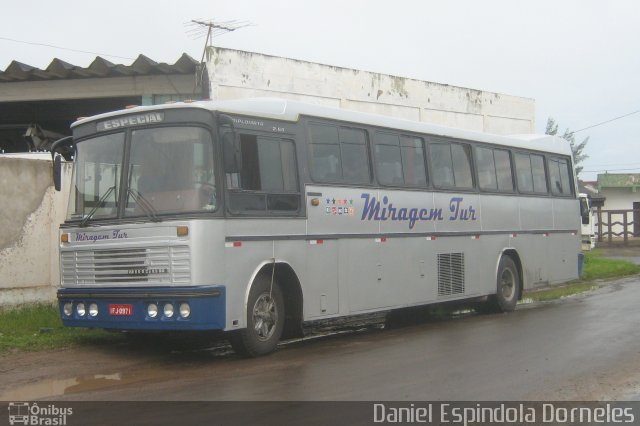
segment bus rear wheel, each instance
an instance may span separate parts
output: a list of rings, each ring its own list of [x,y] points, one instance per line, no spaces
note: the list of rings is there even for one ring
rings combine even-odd
[[[282,335],[285,317],[283,294],[276,281],[271,286],[271,280],[261,279],[252,286],[249,296],[247,307],[247,327],[234,333],[230,338],[230,342],[234,350],[242,356],[255,357],[268,354],[274,351]]]
[[[499,311],[502,312],[510,312],[514,310],[519,298],[520,286],[518,268],[510,256],[502,256],[498,269],[497,278],[497,291],[495,300]]]
[[[483,312],[510,312],[514,311],[518,300],[520,296],[520,281],[518,269],[515,263],[511,257],[506,255],[501,257],[496,278],[496,294],[490,297],[486,305],[478,309]]]

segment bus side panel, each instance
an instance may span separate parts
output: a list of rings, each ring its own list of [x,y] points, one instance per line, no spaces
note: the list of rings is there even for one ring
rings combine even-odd
[[[557,198],[553,200],[553,208],[555,228],[561,230],[574,230],[579,231],[581,228],[581,223],[579,205],[578,200],[574,199],[561,199]]]
[[[552,199],[547,197],[519,197],[519,213],[522,231],[547,230],[554,229],[554,220]]]
[[[482,231],[486,231],[517,232],[520,228],[520,220],[518,198],[514,196],[488,195],[479,196],[481,211]]]
[[[224,246],[225,281],[227,285],[227,330],[246,327],[246,302],[251,283],[261,266],[267,265],[273,262],[275,244],[273,236],[297,235],[304,236],[305,221],[300,219],[280,218],[257,219],[253,218],[233,218],[225,221],[225,230],[226,242]]]
[[[312,319],[328,315],[334,315],[338,313],[340,300],[339,295],[339,282],[338,277],[339,263],[344,260],[339,260],[339,249],[341,241],[337,239],[330,239],[320,240],[314,239],[306,241],[298,241],[297,252],[290,253],[288,259],[297,256],[304,256],[304,260],[301,264],[300,270],[305,272],[301,278],[302,282],[303,300],[304,306],[303,310],[305,319]]]
[[[551,284],[559,283],[578,278],[578,254],[580,251],[580,237],[579,232],[571,233],[567,231],[562,233],[550,234],[548,240],[548,247],[546,257],[547,262],[545,266],[548,270],[549,276],[553,278],[549,280]]]
[[[549,241],[549,237],[542,232],[534,233],[523,233],[518,234],[514,237],[510,238],[510,245],[519,255],[523,270],[523,286],[525,290],[535,287],[548,284],[551,271],[548,265]]]

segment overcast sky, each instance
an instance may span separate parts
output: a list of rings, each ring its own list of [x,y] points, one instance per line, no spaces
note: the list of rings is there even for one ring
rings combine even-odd
[[[174,63],[184,51],[199,61],[205,39],[192,37],[186,24],[190,19],[251,21],[252,26],[214,38],[214,45],[250,51],[532,98],[536,100],[536,131],[543,133],[548,116],[554,117],[563,129],[578,130],[640,109],[640,3],[632,0],[538,0],[532,1],[494,0],[434,1],[386,0],[324,0],[320,1],[284,0],[183,0],[177,1],[149,0],[96,2],[80,1],[23,1],[3,4],[0,32],[0,68],[4,69],[14,60],[44,69],[54,57],[87,67],[98,54],[115,63],[129,64],[141,53],[158,62]],[[640,173],[640,117],[639,113],[575,134],[578,141],[590,136],[586,151],[590,158],[584,162],[583,179],[596,179],[596,172]],[[25,44],[6,39],[46,44],[93,53],[83,53],[51,47]]]

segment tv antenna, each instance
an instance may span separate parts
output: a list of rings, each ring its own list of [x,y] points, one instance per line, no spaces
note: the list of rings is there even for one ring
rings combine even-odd
[[[191,28],[187,32],[192,39],[196,39],[205,36],[205,44],[200,63],[202,64],[204,60],[207,48],[208,47],[212,46],[212,38],[246,27],[255,25],[248,21],[242,21],[234,20],[221,22],[217,22],[212,20],[196,20],[194,19],[184,25]],[[204,71],[204,67],[202,67],[201,75],[198,80],[202,82]],[[194,94],[196,89],[194,85]]]
[[[212,38],[249,26],[253,26],[252,22],[234,20],[221,22],[217,22],[212,20],[192,20],[186,24],[190,28],[187,32],[193,40],[205,36],[205,49],[212,45]],[[202,59],[204,59],[204,51],[203,55]]]

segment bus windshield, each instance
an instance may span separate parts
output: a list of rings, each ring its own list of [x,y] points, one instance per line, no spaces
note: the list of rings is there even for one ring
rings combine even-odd
[[[74,169],[74,186],[68,211],[70,220],[109,219],[118,218],[121,214],[126,217],[145,216],[153,218],[158,214],[211,211],[216,210],[215,179],[211,134],[203,128],[185,126],[142,129],[100,136],[79,142]],[[125,146],[130,147],[127,162],[123,167]],[[123,189],[121,183],[123,177],[126,181]],[[125,145],[126,136],[131,140]]]

